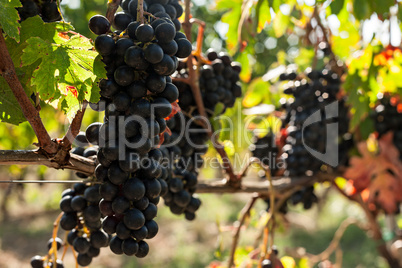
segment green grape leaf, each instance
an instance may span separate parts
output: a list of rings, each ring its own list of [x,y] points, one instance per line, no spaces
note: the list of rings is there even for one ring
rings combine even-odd
[[[275,34],[276,37],[278,38],[284,35],[288,28],[290,23],[290,18],[288,15],[284,15],[281,11],[277,12],[275,17],[273,21],[273,27]]]
[[[271,7],[272,7],[275,13],[279,10],[280,5],[284,3],[284,1],[282,0],[268,0],[270,8]]]
[[[394,5],[395,5],[396,0],[370,0],[372,1],[367,1],[370,6],[371,10],[371,13],[377,13],[380,19],[386,19],[385,14],[386,16],[388,12],[389,14],[390,8]]]
[[[369,114],[370,109],[369,105],[370,101],[368,94],[364,94],[363,92],[368,92],[369,88],[367,87],[368,83],[362,80],[358,72],[348,75],[344,84],[344,88],[349,94],[348,102],[350,105],[351,109],[350,109],[352,116],[350,123],[350,127],[351,131],[355,131],[359,125],[361,121],[365,119]],[[366,136],[366,133],[362,133],[362,136]]]
[[[15,98],[11,89],[6,82],[2,76],[0,76],[0,118],[1,122],[5,122],[17,125],[27,120],[23,114],[19,104]]]
[[[397,16],[399,21],[401,21],[402,17],[402,4],[400,3],[398,3],[398,11]]]
[[[73,114],[80,109],[79,104],[84,100],[93,102],[97,102],[100,96],[97,84],[97,80],[106,76],[106,72],[104,69],[97,52],[92,49],[92,45],[88,39],[79,35],[74,35],[69,39],[59,43],[53,43],[42,39],[38,37],[31,37],[26,41],[29,45],[23,50],[22,61],[23,66],[28,66],[40,60],[39,66],[34,72],[31,81],[31,85],[35,86],[37,91],[43,100],[52,101],[61,98],[63,104],[61,107],[67,114],[69,118]]]
[[[235,57],[236,61],[240,63],[242,67],[240,74],[240,77],[242,81],[247,82],[249,81],[251,77],[252,69],[249,63],[249,60],[248,53],[240,53]]]
[[[221,21],[230,25],[227,34],[227,42],[229,50],[231,50],[238,46],[238,27],[242,12],[242,1],[236,0],[231,0],[230,2],[232,9],[224,14],[222,17]],[[225,2],[228,0],[224,0]],[[219,6],[218,4],[217,7]]]
[[[71,24],[62,21],[60,22],[45,23],[39,16],[35,16],[27,19],[21,23],[21,42],[25,42],[32,37],[39,37],[47,41],[51,41],[55,43],[63,43],[65,40],[65,36],[59,33],[67,32],[74,29]]]
[[[258,2],[256,6],[256,29],[257,33],[260,33],[263,29],[266,23],[270,23],[271,19],[271,14],[269,5],[267,1],[265,0],[258,0]]]
[[[340,22],[340,26],[337,35],[333,35],[331,39],[332,43],[331,47],[334,53],[342,59],[346,59],[350,56],[352,51],[354,52],[361,47],[360,40],[359,26],[359,22],[355,20],[351,19],[351,15],[345,7],[338,15],[338,18]]]
[[[266,103],[268,104],[275,103],[275,97],[274,100],[272,94],[270,91],[270,87],[269,83],[265,81],[261,78],[254,78],[248,86],[248,88],[242,102],[243,106],[247,108],[253,107],[262,103]]]
[[[311,62],[313,62],[314,54],[314,49],[310,49],[303,47],[299,49],[299,54],[294,60],[298,67],[302,70],[304,70],[310,66],[311,66]]]
[[[368,139],[370,134],[374,132],[375,128],[374,129],[374,124],[373,120],[369,117],[366,117],[361,123],[360,121],[359,127],[361,138],[361,139],[365,140]]]
[[[219,10],[225,10],[234,8],[233,3],[231,0],[220,0],[216,2],[216,9]]]
[[[345,5],[344,6],[345,0],[335,0],[331,2],[330,6],[332,13],[332,14],[336,14],[337,15],[342,10]]]
[[[356,18],[356,19],[361,20],[368,19],[370,16],[372,12],[371,12],[369,4],[370,1],[362,0],[353,0],[353,13]]]
[[[20,41],[20,33],[19,28],[20,24],[18,22],[20,18],[16,9],[16,7],[21,7],[22,5],[20,1],[18,0],[0,0],[0,21],[1,27],[7,35],[14,39],[18,42]]]

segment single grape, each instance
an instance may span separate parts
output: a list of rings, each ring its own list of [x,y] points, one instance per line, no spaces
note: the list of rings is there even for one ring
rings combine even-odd
[[[155,32],[156,39],[160,42],[164,43],[168,43],[174,40],[176,33],[175,27],[168,23],[163,23],[156,27]]]
[[[100,34],[95,40],[95,48],[102,56],[109,55],[114,52],[115,47],[115,43],[112,37],[108,35],[104,34]]]
[[[153,39],[154,35],[154,31],[151,25],[146,24],[142,24],[138,26],[135,32],[135,35],[138,40],[143,43],[147,43],[151,41]]]
[[[113,27],[118,30],[123,31],[124,31],[133,20],[133,17],[128,13],[124,11],[120,11],[122,12],[117,12],[114,17],[113,23]]]
[[[95,15],[91,17],[88,24],[89,28],[94,34],[98,35],[105,34],[109,31],[110,27],[110,23],[107,18],[101,15]]]

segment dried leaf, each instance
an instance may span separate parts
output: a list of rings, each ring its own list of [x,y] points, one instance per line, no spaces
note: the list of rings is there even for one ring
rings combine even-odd
[[[365,192],[365,196],[364,200],[368,202],[370,206],[375,208],[379,206],[389,213],[395,212],[397,208],[396,203],[402,201],[402,164],[399,158],[399,152],[393,144],[393,133],[386,133],[378,142],[379,150],[378,154],[371,153],[367,148],[367,142],[362,142],[357,146],[362,157],[352,157],[350,161],[351,166],[344,172],[344,177],[352,181],[353,185],[357,192]]]

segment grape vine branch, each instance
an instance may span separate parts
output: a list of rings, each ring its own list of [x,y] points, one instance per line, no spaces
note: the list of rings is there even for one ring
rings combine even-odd
[[[7,48],[3,34],[0,34],[0,73],[4,78],[11,89],[21,108],[24,115],[28,121],[31,125],[39,141],[39,145],[46,153],[52,155],[58,152],[58,146],[56,142],[51,140],[50,136],[45,128],[41,119],[38,111],[31,102],[24,90],[17,76],[13,62]]]

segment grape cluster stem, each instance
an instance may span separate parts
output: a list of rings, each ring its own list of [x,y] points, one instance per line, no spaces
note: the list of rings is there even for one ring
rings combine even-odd
[[[255,203],[258,199],[260,197],[258,194],[254,194],[247,204],[244,207],[241,211],[240,216],[240,221],[233,236],[233,240],[231,250],[229,262],[227,267],[230,268],[235,267],[234,263],[235,259],[234,258],[235,252],[237,247],[241,229],[244,224],[245,220],[250,216],[250,212]]]
[[[71,123],[67,132],[63,138],[61,143],[63,147],[70,149],[71,149],[72,142],[78,134],[80,132],[80,128],[82,123],[82,120],[84,116],[88,102],[84,100],[81,110],[77,112]]]
[[[212,127],[207,127],[205,123],[201,122],[206,129],[209,136],[214,147],[222,159],[223,167],[229,177],[228,184],[235,188],[240,188],[241,184],[241,177],[235,175],[232,165],[225,150],[223,145],[218,141],[216,135],[212,134],[214,133]],[[204,118],[208,118],[202,98],[198,80],[199,75],[198,71],[198,67],[194,68],[193,60],[194,56],[190,55],[187,60],[187,64],[189,72],[189,76],[187,82],[190,86],[199,112]],[[191,29],[192,25],[190,21],[191,17],[190,12],[190,8],[191,0],[185,0],[185,20],[183,24],[184,31],[188,40],[191,42]],[[201,42],[197,42],[197,47],[200,46],[199,43],[202,43],[202,39]],[[203,30],[201,30],[201,34],[203,34]],[[202,24],[200,29],[203,29]]]

